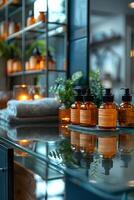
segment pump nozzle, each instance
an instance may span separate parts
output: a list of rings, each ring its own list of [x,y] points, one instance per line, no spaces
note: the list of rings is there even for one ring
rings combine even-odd
[[[84,99],[85,103],[87,101],[93,101],[93,94],[92,96],[91,91],[89,87],[86,91],[86,94],[84,95]]]
[[[123,96],[122,97],[122,101],[132,101],[132,95],[131,97],[129,88],[122,88],[120,89],[125,91],[125,92]]]
[[[111,88],[106,88],[105,91],[105,95],[103,97],[103,102],[113,102],[114,98],[114,97],[111,92]]]

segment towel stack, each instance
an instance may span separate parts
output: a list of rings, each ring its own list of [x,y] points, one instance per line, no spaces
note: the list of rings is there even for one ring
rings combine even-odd
[[[0,118],[4,120],[8,121],[8,123],[25,123],[33,123],[57,121],[58,119],[58,109],[60,105],[58,101],[56,99],[52,98],[43,98],[45,99],[38,100],[22,101],[14,100],[10,100],[7,105],[7,108],[4,110],[0,112]]]

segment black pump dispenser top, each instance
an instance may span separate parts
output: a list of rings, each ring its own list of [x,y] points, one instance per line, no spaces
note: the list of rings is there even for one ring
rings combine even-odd
[[[77,93],[74,97],[75,102],[76,101],[78,101],[82,102],[83,100],[83,96],[81,95],[82,93],[81,88],[75,88],[75,90]]]
[[[41,54],[41,53],[38,47],[35,47],[33,50],[33,55],[38,56],[42,55]]]
[[[132,101],[132,95],[131,97],[129,88],[127,88],[123,90],[125,90],[124,96],[123,94],[122,99],[122,101],[127,101],[125,102],[129,101],[128,102]]]
[[[89,101],[93,101],[93,94],[92,96],[91,92],[89,87],[86,91],[86,94],[84,96],[84,100],[85,102]]]
[[[111,88],[106,88],[105,91],[105,95],[103,97],[103,102],[113,102],[114,100],[114,95],[112,95],[111,90]]]

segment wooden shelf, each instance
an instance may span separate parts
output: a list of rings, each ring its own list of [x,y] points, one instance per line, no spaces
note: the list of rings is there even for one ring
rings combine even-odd
[[[16,38],[20,39],[20,36],[25,33],[28,32],[36,33],[36,34],[38,33],[43,34],[43,33],[45,34],[46,33],[45,28],[46,30],[46,26],[47,24],[48,23],[48,37],[49,35],[51,36],[61,33],[63,33],[64,32],[65,24],[62,24],[57,22],[46,22],[46,23],[42,22],[36,22],[38,23],[34,23],[33,25],[28,26],[17,32],[7,37],[6,41],[8,41]],[[31,39],[31,34],[29,34],[29,38]],[[61,29],[59,32],[59,28]]]
[[[13,73],[8,75],[8,77],[12,77],[19,76],[28,75],[41,74],[46,73],[47,70],[33,70],[31,71],[24,71]],[[48,69],[48,73],[49,71],[53,72],[57,72],[55,73],[59,72],[57,73],[63,72],[63,73],[67,71],[65,70],[59,70],[57,69],[53,70],[55,69],[52,70]]]

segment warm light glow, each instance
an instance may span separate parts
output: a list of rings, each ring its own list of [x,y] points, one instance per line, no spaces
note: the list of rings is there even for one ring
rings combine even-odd
[[[130,52],[130,58],[134,58],[134,50],[133,48]]]
[[[18,100],[29,100],[29,96],[25,94],[21,94],[18,98]]]
[[[25,146],[24,147],[30,144],[31,142],[31,141],[24,139],[25,140],[21,140],[18,142],[21,146]]]
[[[34,100],[37,100],[42,98],[40,95],[36,94],[34,96]]]
[[[132,2],[128,4],[129,7],[133,9],[134,9],[134,2]]]
[[[61,119],[63,123],[64,122],[69,122],[70,120],[70,118],[66,117]]]
[[[24,84],[20,86],[23,88],[25,88],[27,86]]]

